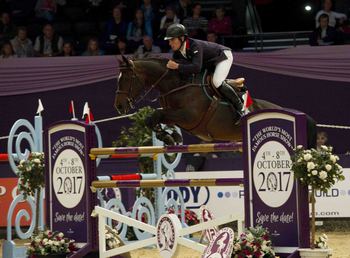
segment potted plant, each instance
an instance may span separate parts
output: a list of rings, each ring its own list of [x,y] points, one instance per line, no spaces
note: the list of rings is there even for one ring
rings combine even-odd
[[[251,227],[247,229],[237,238],[235,238],[233,247],[232,258],[275,258],[275,253],[273,249],[268,230],[260,226],[255,227]]]
[[[24,199],[25,199],[29,196],[35,196],[35,193],[37,193],[35,202],[36,206],[35,221],[35,227],[34,234],[38,234],[39,230],[39,205],[41,190],[45,183],[44,172],[45,165],[44,162],[44,153],[40,152],[31,152],[27,160],[21,160],[16,168],[18,169],[17,174],[19,178],[18,190],[23,193]]]
[[[49,230],[39,232],[37,235],[31,237],[31,241],[27,251],[29,258],[65,258],[68,254],[72,252],[76,249],[74,240],[72,240],[65,238],[63,232],[53,232]]]
[[[318,252],[320,255],[315,257],[328,257],[330,252],[327,246],[315,244],[315,192],[318,190],[326,193],[336,182],[344,180],[344,176],[342,172],[342,167],[338,164],[339,158],[338,156],[332,153],[333,149],[331,146],[322,145],[319,150],[313,149],[305,149],[300,145],[295,149],[295,153],[292,157],[292,171],[294,171],[295,178],[300,180],[301,184],[308,185],[311,191],[309,200],[311,204],[312,213],[311,226],[311,251],[307,249],[299,249],[301,257],[308,257],[310,251],[313,253]],[[315,247],[319,249],[315,250],[314,251]],[[324,249],[320,249],[321,246]]]

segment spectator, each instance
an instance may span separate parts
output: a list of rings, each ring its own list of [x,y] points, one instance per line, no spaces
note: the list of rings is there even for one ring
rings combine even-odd
[[[10,41],[12,45],[14,51],[17,57],[30,57],[34,56],[34,51],[32,42],[27,36],[27,31],[26,27],[19,27],[18,29],[17,36]]]
[[[323,10],[320,10],[317,14],[315,20],[316,18],[316,28],[318,28],[320,24],[319,19],[322,14],[327,14],[329,17],[329,26],[334,27],[336,26],[337,18],[339,21],[340,26],[347,18],[346,14],[336,12],[332,11],[333,4],[332,0],[324,0],[323,5]]]
[[[161,53],[161,49],[157,46],[153,45],[153,39],[149,36],[145,35],[143,38],[143,45],[139,46],[136,52],[134,53],[140,58],[147,57],[151,57],[152,55],[153,54],[157,54]]]
[[[77,55],[75,53],[74,47],[72,43],[73,42],[64,42],[63,46],[63,50],[62,51],[59,55],[60,56],[64,56],[66,57],[73,56]]]
[[[189,36],[190,37],[200,39],[205,39],[205,35],[208,27],[208,20],[204,17],[201,16],[201,4],[197,3],[193,5],[193,13],[192,17],[185,18],[183,21],[183,24],[187,29]]]
[[[231,35],[232,33],[232,24],[231,19],[229,16],[225,16],[225,9],[222,7],[218,7],[215,11],[215,18],[213,18],[209,21],[208,28],[209,31],[215,31],[216,34],[221,36],[222,35]]]
[[[13,58],[17,56],[14,55],[14,52],[12,46],[10,42],[5,42],[7,43],[4,43],[1,49],[1,53],[0,58],[3,59]]]
[[[164,39],[166,32],[167,28],[171,25],[180,23],[180,19],[176,16],[174,9],[170,6],[166,7],[165,16],[162,17],[160,23],[160,27],[159,38]]]
[[[185,18],[190,16],[191,8],[190,4],[191,0],[178,0],[176,4],[175,5],[175,10],[177,15],[180,20],[181,23]]]
[[[127,39],[131,45],[133,49],[137,48],[141,43],[142,41],[142,37],[145,35],[152,36],[152,32],[150,27],[145,25],[143,12],[140,8],[135,11],[135,17],[133,21],[129,23],[127,33]]]
[[[337,43],[337,32],[335,28],[330,26],[329,25],[329,17],[328,15],[324,13],[319,18],[319,24],[320,24],[318,28],[314,30],[310,37],[309,41],[311,46],[316,46],[333,45]]]
[[[52,22],[54,19],[55,15],[57,11],[57,5],[56,0],[38,0],[35,7],[36,17],[38,18],[42,18],[48,21],[48,22]]]
[[[0,27],[0,43],[3,42],[7,41],[14,37],[16,34],[16,27],[12,22],[9,13],[4,12],[1,16]]]
[[[127,27],[127,23],[123,20],[122,16],[122,12],[120,8],[117,6],[113,8],[112,17],[113,15],[112,19],[109,20],[107,24],[107,41],[114,44],[119,37],[125,37],[126,35]]]
[[[207,40],[208,42],[219,43],[217,42],[218,38],[218,37],[216,33],[212,31],[211,31],[207,33]]]
[[[81,55],[86,56],[99,56],[104,55],[104,51],[99,49],[99,44],[97,38],[90,38],[88,42],[87,48],[85,52]]]
[[[144,16],[144,21],[146,26],[152,28],[152,33],[153,31],[153,24],[156,16],[155,12],[156,8],[154,8],[152,4],[152,0],[143,0],[143,3],[140,8],[143,12]],[[147,34],[150,36],[152,36],[152,34]]]
[[[63,41],[62,37],[61,37],[55,33],[53,26],[50,24],[46,24],[43,28],[43,35],[37,37],[35,41],[34,48],[36,55],[44,57],[51,56],[57,56],[62,51]]]
[[[328,141],[328,135],[325,131],[321,131],[317,133],[317,150],[321,150],[321,146],[324,145],[326,145]]]
[[[128,47],[127,44],[127,43],[126,39],[121,37],[121,38],[118,39],[116,45],[116,50],[111,54],[122,55],[126,55],[131,53],[131,52]]]

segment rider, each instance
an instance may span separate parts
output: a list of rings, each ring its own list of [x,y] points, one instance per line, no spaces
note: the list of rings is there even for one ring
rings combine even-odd
[[[241,117],[243,116],[243,104],[240,98],[232,87],[225,82],[225,80],[230,70],[233,60],[231,49],[225,46],[205,41],[189,38],[187,35],[186,28],[181,24],[174,24],[169,26],[166,32],[165,40],[169,40],[169,44],[173,51],[173,60],[169,60],[167,64],[167,68],[175,70],[177,69],[180,73],[187,75],[197,74],[201,72],[202,68],[215,67],[215,69],[212,80],[213,84],[226,99],[230,102]],[[182,60],[187,60],[187,63],[179,62]]]

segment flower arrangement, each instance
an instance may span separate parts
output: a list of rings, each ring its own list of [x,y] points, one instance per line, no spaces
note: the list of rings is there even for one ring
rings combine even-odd
[[[63,232],[53,232],[49,230],[39,232],[37,235],[31,237],[30,247],[26,250],[30,258],[34,258],[38,256],[44,256],[48,255],[57,254],[65,255],[74,251],[76,248],[74,240],[72,240],[65,238]]]
[[[106,225],[105,230],[106,247],[106,251],[107,250],[113,249],[121,245],[121,241],[118,235],[118,233],[116,229],[112,229],[112,228]]]
[[[196,213],[191,210],[187,209],[185,209],[185,223],[189,226],[195,225],[199,223],[199,220]],[[173,208],[169,208],[168,211],[169,214],[175,214],[175,212]],[[178,216],[180,220],[181,218],[181,210],[178,210]]]
[[[17,174],[19,177],[18,189],[23,195],[25,200],[29,196],[35,196],[36,191],[37,193],[35,201],[36,205],[35,226],[34,234],[37,234],[39,231],[39,204],[40,198],[41,188],[44,187],[45,181],[45,175],[44,177],[45,168],[44,153],[40,152],[31,152],[29,156],[26,160],[21,160],[16,168],[18,169]]]
[[[342,173],[342,168],[337,162],[340,158],[336,155],[332,154],[333,148],[322,145],[320,150],[313,149],[309,150],[305,150],[300,144],[295,150],[295,154],[292,158],[293,163],[292,165],[292,169],[296,178],[299,178],[302,184],[311,186],[324,192],[331,188],[336,182],[344,180],[344,177]]]
[[[316,241],[316,247],[322,249],[327,249],[328,247],[328,236],[326,234],[322,234]]]
[[[305,149],[301,144],[293,151],[295,152],[292,158],[292,169],[296,178],[299,179],[302,184],[310,186],[311,190],[310,201],[312,210],[311,212],[312,216],[311,223],[311,248],[313,249],[318,246],[318,243],[315,244],[315,201],[316,203],[315,194],[316,190],[327,192],[336,182],[344,180],[345,178],[342,172],[342,167],[338,164],[339,158],[338,156],[332,153],[333,149],[331,146],[322,145],[319,150],[313,149]]]
[[[243,232],[239,237],[240,238],[235,238],[233,248],[232,258],[275,258],[275,253],[273,249],[268,230],[260,226],[255,227],[251,227]]]
[[[29,156],[27,160],[21,160],[17,167],[18,171],[17,175],[19,176],[19,181],[18,190],[22,192],[25,198],[28,196],[34,196],[36,190],[37,190],[44,186],[44,179],[45,181],[44,172],[45,167],[44,160],[44,153],[40,152],[32,152]]]

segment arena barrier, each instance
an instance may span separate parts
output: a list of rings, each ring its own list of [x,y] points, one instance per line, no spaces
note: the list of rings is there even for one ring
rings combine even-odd
[[[305,114],[296,111],[286,110],[266,110],[247,115],[244,120],[243,133],[243,144],[237,143],[178,146],[127,147],[123,148],[92,148],[96,143],[93,126],[71,121],[57,123],[49,127],[44,134],[47,144],[45,151],[47,159],[47,180],[49,184],[46,190],[47,206],[50,210],[47,214],[50,228],[64,232],[67,236],[75,239],[83,247],[77,257],[93,249],[97,249],[97,234],[98,228],[95,219],[91,219],[89,215],[96,205],[97,201],[93,193],[87,190],[96,179],[96,167],[95,158],[106,157],[117,154],[142,154],[187,152],[204,152],[217,151],[222,147],[222,151],[230,151],[243,148],[245,160],[244,184],[245,196],[245,222],[247,227],[261,224],[271,231],[276,251],[282,258],[297,253],[298,247],[309,247],[309,241],[307,189],[298,185],[288,165],[281,166],[272,164],[290,164],[290,157],[295,147],[300,144],[306,146],[307,119]],[[107,182],[108,186],[116,187],[117,182]],[[166,186],[165,182],[159,182],[161,188]],[[141,181],[137,180],[134,186],[141,185]],[[107,183],[105,182],[95,182],[94,184]],[[154,229],[151,234],[154,239]]]

